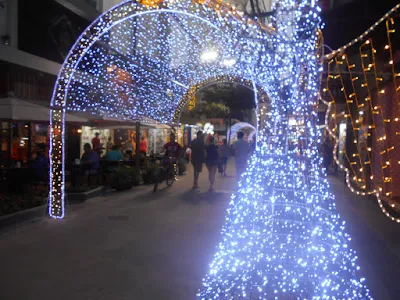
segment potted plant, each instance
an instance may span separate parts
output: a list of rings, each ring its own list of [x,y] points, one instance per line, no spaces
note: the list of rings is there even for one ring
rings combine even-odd
[[[140,181],[140,174],[135,168],[122,166],[124,167],[119,167],[115,169],[111,175],[110,184],[111,188],[112,188],[119,191],[124,190],[130,189],[134,186],[139,185]]]
[[[157,164],[153,163],[148,163],[142,172],[142,178],[144,182],[144,183],[151,184],[149,183],[154,183],[155,177],[155,173],[158,167],[159,167]]]

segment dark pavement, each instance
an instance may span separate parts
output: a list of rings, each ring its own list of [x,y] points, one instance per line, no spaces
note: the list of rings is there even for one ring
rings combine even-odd
[[[58,221],[45,218],[32,224],[21,224],[0,234],[0,299],[47,300],[92,300],[110,299],[179,300],[193,299],[216,249],[231,194],[235,186],[235,176],[224,178],[217,175],[216,192],[208,193],[207,172],[204,168],[201,177],[201,190],[191,191],[193,174],[190,167],[188,175],[184,176],[170,188],[164,188],[153,195],[151,186],[140,187],[123,193],[113,193],[93,199],[83,204],[71,206],[66,219]],[[389,220],[379,211],[379,207],[367,198],[353,195],[338,178],[331,177],[332,189],[336,194],[338,210],[347,224],[348,231],[352,237],[352,246],[359,254],[359,263],[374,297],[379,300],[400,299],[400,285],[396,283],[400,277],[400,225]]]

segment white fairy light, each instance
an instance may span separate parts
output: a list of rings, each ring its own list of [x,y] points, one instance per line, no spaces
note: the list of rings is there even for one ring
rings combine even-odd
[[[282,0],[277,2],[275,20],[277,35],[271,38],[275,48],[275,61],[259,75],[266,78],[274,73],[279,80],[274,84],[269,80],[268,90],[272,103],[271,117],[265,121],[261,133],[261,145],[249,161],[249,167],[242,176],[237,193],[232,197],[225,226],[222,232],[222,239],[211,265],[209,273],[204,279],[204,287],[197,296],[201,299],[372,299],[363,279],[358,274],[357,257],[349,245],[350,238],[344,231],[344,224],[336,213],[333,196],[329,191],[329,183],[319,167],[321,161],[317,147],[321,139],[317,126],[316,104],[319,97],[319,82],[321,63],[316,56],[317,32],[320,23],[318,7],[310,6],[310,1]],[[296,140],[295,149],[287,147],[289,139]],[[295,126],[299,123],[303,124],[303,129]],[[297,121],[288,125],[291,118]]]
[[[134,1],[126,1],[99,17],[81,36],[72,48],[57,79],[51,104],[50,187],[49,214],[54,218],[64,218],[65,206],[65,110],[101,112],[107,116],[128,120],[142,120],[150,118],[158,122],[174,122],[187,102],[188,90],[212,78],[220,80],[239,77],[248,85],[257,87],[256,99],[259,112],[257,130],[257,149],[239,183],[239,190],[232,198],[221,242],[199,295],[199,299],[357,299],[370,299],[369,293],[359,276],[355,253],[349,246],[350,240],[337,214],[326,178],[319,169],[320,159],[316,145],[320,141],[315,108],[318,100],[320,63],[316,55],[317,33],[320,23],[318,6],[310,6],[310,0],[278,0],[273,23],[275,29],[263,29],[258,23],[244,18],[234,10],[221,4],[208,2],[205,6],[190,0],[164,2],[162,8],[155,7],[157,1],[144,5]],[[289,117],[294,117],[304,128],[288,125]],[[288,147],[289,139],[299,140],[293,149]],[[235,64],[228,68],[222,62],[235,59]],[[264,91],[269,95],[267,99],[258,91]]]

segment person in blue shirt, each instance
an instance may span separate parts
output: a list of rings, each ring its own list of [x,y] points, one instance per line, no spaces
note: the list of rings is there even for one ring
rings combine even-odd
[[[81,160],[81,164],[85,166],[86,170],[86,173],[91,174],[97,174],[99,170],[99,156],[96,152],[91,149],[91,145],[87,142],[84,146],[84,153],[82,156]]]
[[[37,144],[37,146],[36,155],[32,162],[32,167],[34,174],[35,179],[38,180],[46,180],[47,178],[48,163],[48,159],[45,154],[46,145],[43,143]]]
[[[110,161],[120,161],[124,158],[119,148],[119,146],[115,145],[113,145],[110,151],[108,151],[105,157],[105,160]]]

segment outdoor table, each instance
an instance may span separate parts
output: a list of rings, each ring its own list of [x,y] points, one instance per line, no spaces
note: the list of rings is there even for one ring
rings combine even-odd
[[[75,163],[71,165],[71,183],[72,187],[79,188],[85,183],[85,171],[88,167],[88,165],[86,164],[77,164]],[[90,176],[100,176],[100,174],[101,170],[99,168],[98,173],[99,174],[90,174]]]

